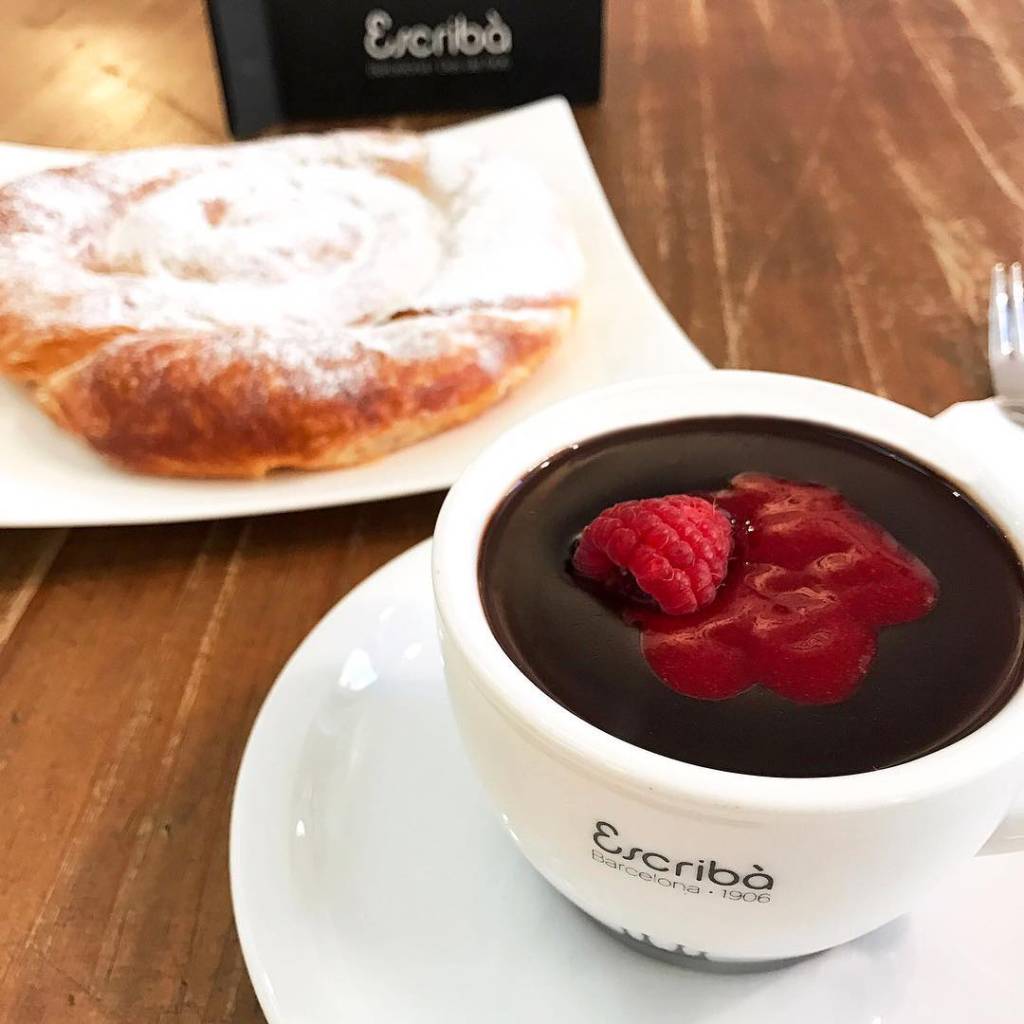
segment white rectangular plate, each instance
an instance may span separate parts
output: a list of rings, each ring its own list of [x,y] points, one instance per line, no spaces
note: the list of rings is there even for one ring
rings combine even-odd
[[[0,382],[0,527],[142,523],[240,516],[346,504],[446,488],[488,442],[515,422],[546,405],[585,389],[643,375],[709,367],[660,303],[625,242],[601,188],[567,102],[551,99],[445,130],[480,143],[489,150],[510,152],[537,165],[567,208],[587,261],[586,285],[577,325],[558,351],[512,396],[474,421],[365,465],[333,471],[280,473],[258,481],[194,481],[136,475],[118,470],[98,457],[84,443],[55,427],[19,388]],[[84,154],[0,144],[0,181],[44,167],[79,162]]]

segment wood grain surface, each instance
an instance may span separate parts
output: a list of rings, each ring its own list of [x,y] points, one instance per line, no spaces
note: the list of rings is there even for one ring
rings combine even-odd
[[[872,390],[929,413],[989,391],[982,346],[986,276],[993,261],[1019,257],[1024,223],[1024,4],[1011,0],[610,0],[605,100],[577,115],[604,186],[641,263],[670,309],[715,364],[807,374]],[[369,572],[432,531],[439,494],[343,509],[178,526],[0,532],[0,1021],[178,1022],[261,1020],[233,930],[226,864],[228,810],[235,771],[253,716],[287,656],[326,610]],[[225,133],[203,11],[198,0],[5,0],[0,11],[0,139],[99,148],[224,139]]]

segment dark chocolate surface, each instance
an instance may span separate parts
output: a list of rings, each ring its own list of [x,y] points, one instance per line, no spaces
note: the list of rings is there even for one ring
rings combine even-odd
[[[1001,708],[1020,682],[1024,644],[1024,575],[1017,555],[995,525],[951,484],[904,456],[843,432],[785,420],[734,417],[661,424],[607,435],[560,454],[528,476],[498,507],[485,536],[480,563],[480,585],[488,620],[503,649],[533,682],[573,713],[610,734],[678,760],[729,771],[787,777],[843,775],[896,765],[936,750],[975,730]],[[626,499],[718,489],[739,473],[751,471],[833,487],[931,568],[941,587],[936,607],[920,621],[881,629],[877,656],[855,694],[842,703],[824,706],[795,703],[759,685],[721,702],[691,698],[665,687],[642,658],[639,632],[573,580],[566,565],[575,535],[604,507]]]

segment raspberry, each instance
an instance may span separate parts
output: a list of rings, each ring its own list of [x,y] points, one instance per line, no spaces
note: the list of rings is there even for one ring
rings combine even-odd
[[[571,562],[576,573],[620,594],[653,601],[669,615],[687,615],[711,603],[725,577],[733,543],[732,524],[727,514],[705,499],[688,495],[674,495],[666,497],[627,501],[604,510],[583,530]]]
[[[584,530],[572,562],[578,574],[636,600],[618,610],[626,624],[640,629],[642,654],[655,675],[682,696],[724,701],[759,683],[784,699],[804,704],[830,705],[851,697],[877,654],[877,633],[881,627],[915,621],[930,612],[939,597],[938,584],[931,572],[882,528],[829,488],[748,473],[735,477],[728,488],[709,495],[714,503],[687,495],[627,502],[606,510]]]

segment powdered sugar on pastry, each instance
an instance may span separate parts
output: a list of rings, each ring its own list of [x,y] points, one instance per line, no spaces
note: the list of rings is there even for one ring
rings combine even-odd
[[[104,366],[104,387],[124,390],[126,382],[110,375],[118,364],[140,373],[140,356],[127,350],[147,343],[146,385],[167,396],[166,377],[177,373],[177,392],[200,391],[230,367],[257,366],[299,395],[344,395],[357,402],[380,376],[406,366],[448,365],[456,353],[475,354],[471,364],[494,385],[518,366],[523,354],[508,338],[545,334],[548,346],[561,334],[579,293],[582,265],[575,242],[542,179],[516,160],[485,156],[455,140],[398,133],[343,132],[227,146],[137,151],[101,158],[74,168],[36,174],[0,189],[0,370],[38,385],[44,406],[103,450],[132,463],[71,417],[54,396],[97,376],[93,361]],[[218,418],[246,417],[238,395],[219,399]],[[302,454],[277,452],[275,465],[305,465]],[[161,471],[204,473],[200,459],[195,464]],[[179,379],[182,351],[188,351],[188,382]],[[253,447],[263,472],[273,460]],[[239,461],[240,475],[254,471]]]
[[[0,206],[18,209],[27,229],[0,237],[5,312],[18,312],[42,329],[67,325],[83,330],[121,327],[145,330],[184,326],[314,330],[367,318],[382,320],[403,309],[455,309],[470,305],[527,302],[575,295],[581,262],[546,187],[527,167],[506,159],[485,160],[459,143],[408,136],[400,149],[385,135],[382,146],[324,146],[320,161],[312,159],[317,139],[301,137],[234,147],[133,152],[105,158],[70,172],[44,172],[0,190]],[[381,173],[381,165],[402,173]]]

